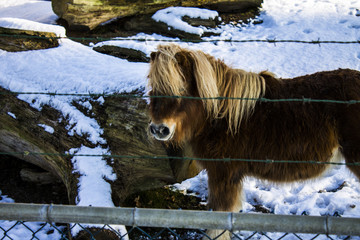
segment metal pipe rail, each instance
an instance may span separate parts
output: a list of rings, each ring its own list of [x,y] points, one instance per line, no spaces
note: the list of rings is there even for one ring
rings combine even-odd
[[[307,233],[334,235],[341,235],[360,236],[360,218],[352,218],[325,216],[309,216],[287,215],[260,214],[244,213],[215,212],[207,211],[177,210],[148,209],[136,208],[83,207],[79,206],[38,204],[0,203],[0,219],[6,220],[48,222],[65,223],[102,224],[116,224],[130,226],[155,227],[183,228],[196,229],[224,229],[232,231],[240,230],[270,232]]]

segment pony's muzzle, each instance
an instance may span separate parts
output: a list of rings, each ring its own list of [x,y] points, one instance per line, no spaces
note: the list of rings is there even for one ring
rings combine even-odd
[[[154,138],[158,140],[165,141],[169,140],[173,135],[174,133],[175,126],[172,126],[170,127],[165,124],[158,124],[150,123],[149,129]]]

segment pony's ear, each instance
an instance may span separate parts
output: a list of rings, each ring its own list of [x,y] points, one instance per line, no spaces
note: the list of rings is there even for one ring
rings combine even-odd
[[[151,61],[154,61],[158,54],[158,52],[151,52],[150,57]]]
[[[193,63],[193,59],[191,57],[188,52],[182,51],[180,51],[175,54],[175,58],[178,65],[184,70],[190,71]]]
[[[183,52],[181,51],[182,52],[178,52],[175,54],[175,58],[178,64],[181,65],[182,65],[185,60],[186,57],[185,57]]]

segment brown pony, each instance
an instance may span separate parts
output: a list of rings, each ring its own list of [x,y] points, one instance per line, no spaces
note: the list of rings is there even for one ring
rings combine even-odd
[[[352,163],[360,163],[360,104],[340,104],[336,103],[295,101],[273,102],[259,101],[258,98],[275,99],[324,99],[345,101],[352,100],[360,100],[360,72],[354,70],[342,69],[303,76],[292,79],[277,79],[270,72],[251,73],[229,67],[224,62],[202,52],[184,49],[175,44],[158,46],[158,51],[151,54],[149,77],[150,95],[150,115],[152,120],[149,129],[155,139],[168,142],[180,146],[187,144],[191,147],[194,158],[221,158],[288,160],[283,162],[215,161],[198,161],[201,167],[207,170],[209,191],[208,207],[216,211],[229,211],[238,212],[241,207],[241,195],[242,181],[246,175],[277,182],[287,182],[312,178],[321,175],[329,164],[311,164],[306,161],[328,162],[338,161],[341,156],[349,163],[348,168],[360,179],[360,166]],[[161,96],[187,96],[211,99],[167,98],[161,98]],[[209,232],[211,237],[215,237],[218,232]],[[212,97],[228,97],[224,99],[212,99]],[[243,99],[228,99],[235,97]]]

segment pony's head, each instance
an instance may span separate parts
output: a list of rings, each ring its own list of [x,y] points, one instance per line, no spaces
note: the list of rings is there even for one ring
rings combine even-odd
[[[197,51],[184,49],[174,44],[168,45],[160,45],[157,52],[151,53],[149,77],[150,112],[151,122],[149,128],[150,132],[157,140],[168,141],[179,143],[189,140],[198,134],[203,130],[206,119],[212,119],[227,118],[229,125],[229,129],[232,133],[236,132],[240,124],[242,118],[250,113],[255,104],[255,101],[248,101],[225,99],[220,100],[215,98],[220,96],[231,97],[259,97],[263,91],[264,86],[263,79],[259,75],[229,68],[221,61],[201,51]]]
[[[212,65],[207,59],[209,57],[202,52],[196,51],[185,50],[174,44],[168,45],[160,45],[157,52],[153,52],[151,56],[149,76],[150,98],[150,115],[152,121],[149,128],[151,133],[156,139],[164,141],[171,140],[178,143],[186,141],[201,128],[200,124],[205,116],[209,113],[216,115],[218,111],[218,106],[216,100],[208,100],[190,99],[185,97],[198,97],[205,98],[218,96],[218,90],[215,79],[215,74]]]

